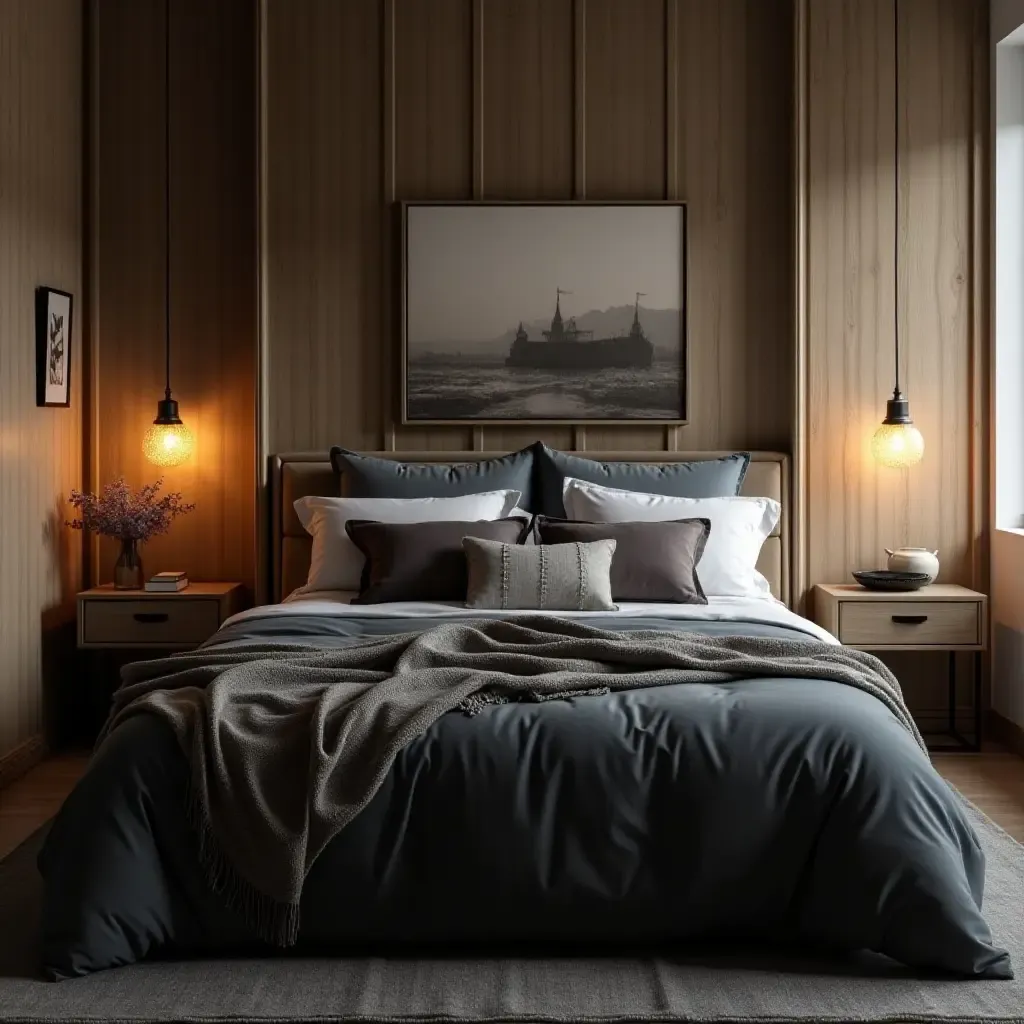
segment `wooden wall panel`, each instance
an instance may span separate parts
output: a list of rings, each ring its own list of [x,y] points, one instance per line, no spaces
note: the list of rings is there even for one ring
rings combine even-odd
[[[57,673],[66,676],[74,642],[74,596],[82,583],[82,539],[63,526],[68,491],[82,484],[82,324],[82,146],[83,16],[79,0],[38,0],[32,3],[0,2],[0,378],[0,625],[0,757],[35,745],[45,725],[44,702]],[[36,383],[34,289],[43,284],[74,294],[70,408],[36,408]]]
[[[142,549],[147,572],[180,567],[196,579],[229,579],[254,584],[256,559],[256,202],[256,12],[248,0],[173,0],[171,25],[172,385],[184,419],[197,436],[196,455],[184,466],[163,471],[166,488],[182,490],[198,509]],[[163,390],[164,310],[164,4],[155,0],[94,0],[97,82],[92,126],[96,185],[91,216],[95,262],[91,294],[96,337],[92,373],[97,414],[92,438],[95,485],[122,474],[133,486],[155,479],[161,472],[143,460],[140,444]],[[96,568],[99,581],[111,578],[114,546],[102,544]]]
[[[469,199],[473,194],[474,119],[473,114],[473,5],[471,0],[436,0],[428,5],[415,0],[394,0],[394,49],[391,64],[394,100],[394,192],[396,200],[431,199]],[[472,448],[473,428],[392,426],[396,448],[426,450]],[[397,384],[400,360],[397,316],[391,336],[382,340],[393,355],[385,371]],[[397,308],[399,244],[397,232],[392,252],[392,270],[384,284],[392,289],[393,308]],[[388,413],[400,420],[398,387],[391,389]]]
[[[976,123],[977,75],[988,76],[987,65],[975,61],[978,34],[986,28],[977,3],[954,0],[900,0],[900,120],[899,313],[904,351],[902,385],[926,444],[923,462],[905,471],[876,466],[869,445],[893,386],[894,232],[894,64],[892,0],[863,0],[856,5],[831,0],[808,5],[809,87],[807,91],[808,172],[807,333],[807,582],[847,580],[852,569],[885,565],[883,548],[912,543],[940,550],[941,579],[987,590],[987,573],[974,547],[983,542],[984,517],[975,522],[975,494],[988,494],[978,433],[972,422],[975,393],[985,393],[973,376],[984,363],[978,352],[986,343],[974,313],[985,278],[972,240],[985,234],[974,219],[984,208],[974,193],[984,182],[973,176],[986,128]],[[888,658],[917,712],[944,707],[945,675],[940,658]]]
[[[565,200],[572,197],[574,169],[573,16],[573,0],[504,0],[482,4],[483,16],[483,189],[480,198]]]
[[[792,58],[791,5],[783,0],[752,5],[742,0],[728,0],[712,5],[690,0],[681,5],[679,24],[679,192],[689,199],[690,256],[689,299],[691,423],[677,431],[680,449],[759,447],[786,450],[791,447],[792,369],[792,154],[779,140],[790,138],[793,96],[789,73]]]
[[[855,568],[883,564],[885,546],[912,544],[939,548],[944,581],[971,583],[971,405],[974,338],[970,313],[971,164],[973,159],[972,82],[973,5],[956,0],[904,0],[901,4],[901,128],[900,313],[905,352],[904,389],[927,445],[923,462],[907,472],[876,467],[869,445],[893,386],[893,65],[892,0],[864,0],[856,5],[832,0],[810,5],[809,174],[808,521],[810,581],[841,581]]]
[[[268,179],[276,185],[264,225],[267,332],[274,343],[264,348],[268,429],[275,451],[325,447],[336,441],[355,448],[378,448],[382,443],[381,375],[384,371],[381,320],[382,232],[382,4],[271,0],[266,5],[267,79],[273,86],[266,103],[268,144],[265,150]]]
[[[641,0],[625,5],[612,0],[587,0],[585,7],[584,57],[585,83],[577,113],[585,123],[584,162],[581,171],[582,195],[589,199],[663,199],[667,196],[666,43],[666,0]],[[647,450],[664,447],[665,428],[660,426],[625,426],[608,428],[588,425],[585,430],[586,446],[595,449]]]
[[[370,447],[374,411],[379,412],[381,447],[510,450],[540,437],[557,446],[621,449],[677,447],[788,447],[791,367],[791,233],[791,0],[704,2],[700,0],[455,0],[380,0],[379,4],[339,5],[320,0],[267,0],[265,241],[267,450],[324,447],[333,442]],[[392,200],[474,197],[497,198],[682,198],[690,201],[691,424],[679,431],[656,427],[397,427],[399,386],[398,299],[399,240]],[[359,309],[380,309],[379,322],[367,315],[358,336],[337,337],[334,294],[350,294],[359,275]],[[338,220],[337,209],[380,202],[381,245],[367,235]],[[361,392],[336,400],[337,360],[358,364]],[[323,287],[325,234],[329,252],[345,251],[346,281]],[[348,144],[340,149],[326,140],[314,108],[333,121]],[[360,69],[362,88],[349,87],[339,63]],[[368,177],[379,154],[379,194]],[[313,43],[332,38],[338,58]]]
[[[792,448],[795,399],[806,404],[808,580],[842,579],[857,564],[877,564],[884,543],[918,542],[941,547],[946,578],[967,578],[979,527],[968,496],[972,485],[972,402],[978,316],[970,294],[986,276],[971,258],[977,213],[974,88],[981,0],[903,0],[905,136],[904,295],[908,389],[930,449],[924,466],[903,478],[873,467],[868,446],[891,386],[891,0],[816,0],[808,5],[809,87],[799,108],[793,73],[793,0],[636,0],[445,0],[428,6],[408,0],[384,0],[341,14],[318,0],[268,0],[266,83],[265,284],[268,301],[267,451],[342,443],[369,447],[377,424],[382,447],[509,450],[539,436],[566,448]],[[392,202],[406,198],[488,197],[676,198],[689,202],[690,424],[680,428],[396,428],[399,385],[397,311],[399,241]],[[803,259],[807,325],[799,343],[808,385],[796,396],[793,118],[798,115],[808,131],[807,188],[800,197],[809,228]],[[331,286],[360,296],[361,331],[338,340],[330,290],[310,283],[327,261],[316,224],[334,216],[328,251],[344,248],[344,281]],[[352,144],[345,150],[329,145],[302,97],[330,96],[329,114]],[[359,366],[360,392],[335,402],[336,359]],[[346,17],[345,62],[312,41],[341,35],[329,20]],[[348,203],[368,213],[363,234],[331,212]],[[362,89],[347,86],[337,63],[360,64]]]
[[[665,197],[666,169],[666,91],[665,0],[634,0],[626,5],[614,0],[587,0],[584,43],[586,67],[584,105],[586,132],[585,188],[588,199],[659,199]]]
[[[571,200],[575,173],[574,13],[572,0],[505,0],[481,4],[482,119],[476,130],[482,137],[482,189],[479,198]],[[495,450],[517,450],[540,438],[556,448],[573,447],[574,435],[571,426],[539,427],[489,426],[474,433],[474,442]]]

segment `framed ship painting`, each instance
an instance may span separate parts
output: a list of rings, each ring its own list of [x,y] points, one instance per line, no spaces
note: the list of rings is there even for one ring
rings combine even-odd
[[[411,202],[403,204],[402,343],[402,422],[406,424],[525,423],[614,423],[681,424],[687,421],[686,207],[678,202],[598,203]]]

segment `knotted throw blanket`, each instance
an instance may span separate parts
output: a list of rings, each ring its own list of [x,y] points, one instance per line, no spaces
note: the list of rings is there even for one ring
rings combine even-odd
[[[534,617],[445,624],[420,632],[376,638],[342,649],[271,645],[193,652],[125,666],[104,735],[133,714],[154,713],[170,723],[190,763],[189,817],[200,838],[200,856],[209,881],[265,941],[286,947],[298,937],[300,896],[305,877],[320,852],[370,802],[402,748],[448,711],[477,712],[488,703],[549,698],[687,683],[713,683],[768,676],[825,679],[861,689],[883,702],[924,749],[896,679],[878,659],[863,652],[818,641],[736,636],[721,637],[649,630],[610,632],[568,620]]]

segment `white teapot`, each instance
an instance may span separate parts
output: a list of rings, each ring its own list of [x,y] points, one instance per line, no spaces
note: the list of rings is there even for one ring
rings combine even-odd
[[[929,582],[933,582],[939,572],[938,552],[919,547],[901,547],[894,550],[886,548],[884,550],[888,556],[887,567],[889,571],[900,572],[923,573],[929,576]]]

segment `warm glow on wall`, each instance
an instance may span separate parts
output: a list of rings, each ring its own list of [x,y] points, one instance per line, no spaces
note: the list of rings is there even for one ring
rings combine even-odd
[[[143,441],[143,453],[149,462],[161,467],[173,467],[183,464],[191,457],[194,447],[194,437],[186,425],[179,423],[154,423],[145,434]]]
[[[924,446],[923,436],[913,423],[883,423],[878,428],[872,438],[872,452],[875,459],[879,464],[892,468],[905,468],[917,464],[923,456]]]

